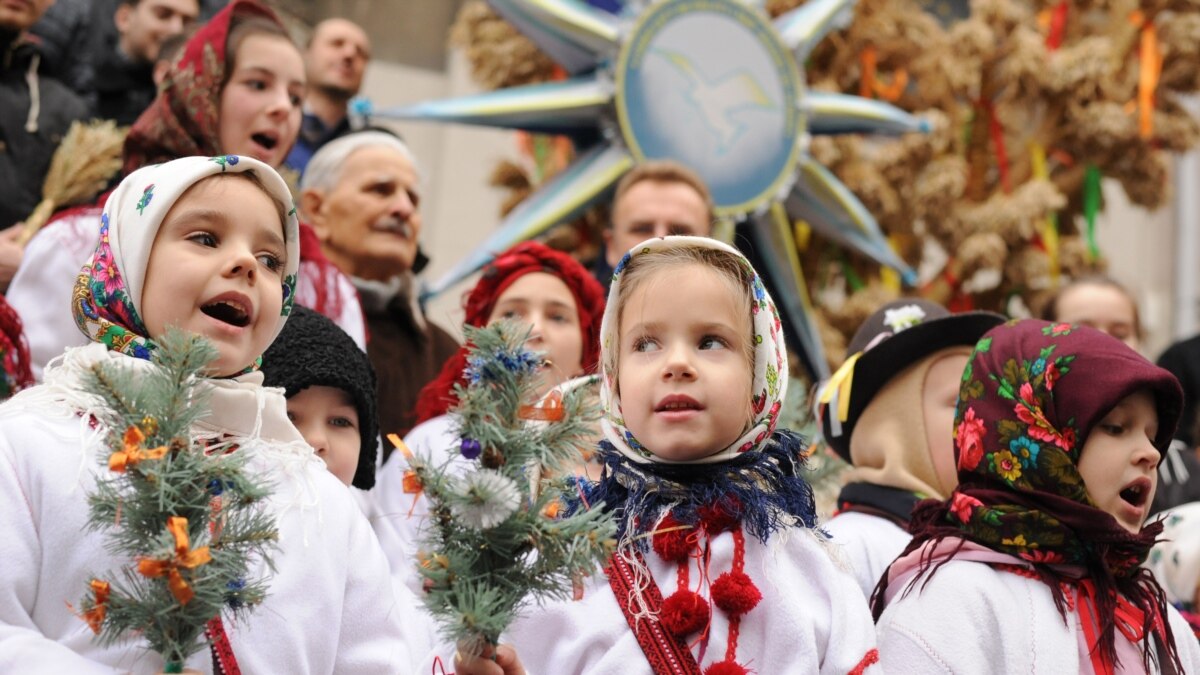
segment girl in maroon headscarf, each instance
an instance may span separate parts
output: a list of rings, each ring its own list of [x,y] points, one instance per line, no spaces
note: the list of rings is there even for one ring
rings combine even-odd
[[[187,43],[169,73],[157,98],[131,128],[124,147],[125,175],[143,166],[187,156],[233,154],[250,156],[279,168],[298,135],[306,80],[302,56],[272,10],[253,0],[235,0],[203,26]],[[45,363],[69,347],[88,343],[75,326],[68,311],[72,282],[97,244],[101,211],[108,197],[106,192],[94,204],[70,209],[57,215],[27,246],[22,264],[5,296],[22,319],[32,352],[33,373],[39,380]],[[308,226],[301,224],[301,260],[296,301],[331,317],[364,347],[365,330],[356,294],[348,279],[321,255],[317,240]]]
[[[595,371],[600,355],[599,330],[605,304],[603,289],[583,266],[567,255],[534,241],[514,246],[491,262],[465,300],[465,325],[482,327],[501,319],[514,319],[531,325],[530,348],[545,353],[541,394],[574,378]],[[401,453],[393,452],[379,473],[371,495],[380,514],[372,520],[396,576],[418,590],[421,582],[412,564],[418,530],[426,513],[424,502],[404,493],[403,478],[406,464]],[[460,441],[453,431],[453,418],[448,412],[456,403],[454,384],[466,385],[465,371],[467,350],[463,347],[445,363],[440,375],[422,390],[417,406],[417,425],[404,440],[413,451],[433,456],[435,463],[450,456]]]
[[[885,667],[904,672],[1039,673],[1200,672],[1200,648],[1181,615],[1167,604],[1155,578],[1140,566],[1163,527],[1159,522],[1143,525],[1155,488],[1156,467],[1180,417],[1181,392],[1176,379],[1115,339],[1091,328],[1024,320],[994,328],[978,342],[964,373],[954,422],[959,485],[946,501],[924,501],[912,512],[912,542],[890,568],[873,595],[881,659]]]

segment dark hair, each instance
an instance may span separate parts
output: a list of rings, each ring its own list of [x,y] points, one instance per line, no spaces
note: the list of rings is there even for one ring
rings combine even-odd
[[[1140,341],[1142,337],[1142,329],[1139,310],[1136,300],[1126,287],[1111,277],[1097,274],[1074,279],[1062,285],[1049,296],[1042,306],[1038,318],[1047,321],[1058,321],[1060,298],[1072,289],[1083,286],[1095,286],[1109,288],[1119,292],[1128,300],[1132,309],[1134,334]]]
[[[260,16],[251,16],[243,17],[236,14],[232,20],[225,46],[226,66],[220,89],[222,91],[236,69],[237,50],[248,37],[255,35],[269,35],[282,37],[295,47],[294,43],[285,28],[279,22]]]

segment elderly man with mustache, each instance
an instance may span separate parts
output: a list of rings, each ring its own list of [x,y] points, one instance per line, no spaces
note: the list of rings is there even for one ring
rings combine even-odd
[[[459,347],[447,331],[427,320],[417,302],[415,275],[427,262],[417,246],[421,228],[417,164],[409,148],[393,134],[373,130],[349,134],[325,144],[310,161],[301,181],[300,208],[303,219],[314,227],[324,255],[351,278],[360,295],[368,332],[367,353],[378,375],[378,399],[381,433],[406,433],[414,423],[413,411],[420,388],[437,375],[442,365]]]

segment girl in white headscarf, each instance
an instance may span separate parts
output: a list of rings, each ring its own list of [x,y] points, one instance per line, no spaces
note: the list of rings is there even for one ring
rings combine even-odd
[[[604,575],[597,575],[580,601],[552,604],[515,623],[506,637],[532,672],[626,673],[630,670],[715,675],[759,673],[863,673],[877,661],[873,625],[852,578],[833,564],[817,526],[811,489],[801,476],[802,439],[774,428],[786,389],[788,368],[777,309],[751,266],[737,250],[707,238],[669,237],[642,242],[617,265],[602,326],[603,478],[581,501],[606,504],[620,524],[615,553]]]
[[[216,659],[227,670],[230,651],[243,672],[318,673],[402,672],[409,658],[401,639],[401,606],[392,599],[386,562],[368,526],[344,487],[329,473],[288,420],[282,390],[263,388],[258,358],[281,330],[292,305],[299,259],[297,220],[286,184],[269,166],[249,157],[189,157],[137,170],[124,180],[105,205],[99,247],[78,278],[71,303],[76,323],[93,343],[70,349],[47,370],[45,381],[0,406],[0,553],[5,579],[0,586],[0,672],[45,673],[157,672],[163,663],[136,639],[102,646],[66,603],[79,601],[91,575],[125,564],[105,549],[103,534],[87,530],[87,494],[107,471],[105,431],[95,423],[102,403],[81,389],[81,378],[94,364],[105,361],[139,373],[156,367],[148,358],[168,325],[208,337],[220,354],[211,367],[210,414],[193,426],[194,436],[248,455],[247,468],[269,478],[274,490],[268,506],[280,534],[266,601],[243,621],[225,623],[225,642],[190,659],[187,667],[211,673]]]

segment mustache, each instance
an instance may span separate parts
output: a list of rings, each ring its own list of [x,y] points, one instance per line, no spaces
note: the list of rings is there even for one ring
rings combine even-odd
[[[395,216],[382,218],[374,222],[374,229],[396,232],[402,236],[409,239],[413,238],[415,231],[413,226],[409,219],[396,217]]]

